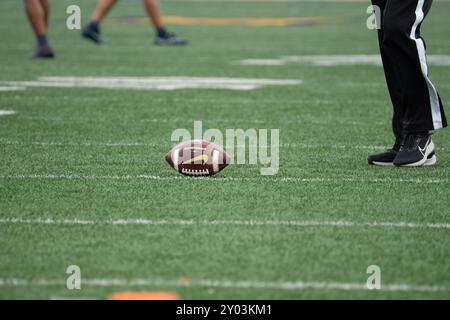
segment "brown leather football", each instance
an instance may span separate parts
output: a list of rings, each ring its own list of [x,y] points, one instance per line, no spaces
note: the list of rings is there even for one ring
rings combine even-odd
[[[183,142],[172,148],[167,154],[165,158],[169,165],[180,173],[187,176],[212,176],[223,170],[230,162],[230,157],[221,147],[211,142],[204,140],[192,140]]]

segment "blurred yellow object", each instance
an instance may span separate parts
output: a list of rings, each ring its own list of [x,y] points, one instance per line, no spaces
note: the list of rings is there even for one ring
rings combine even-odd
[[[181,300],[181,297],[177,293],[173,292],[117,292],[110,294],[107,298],[107,300]]]
[[[205,25],[228,26],[251,26],[255,27],[264,26],[279,26],[312,25],[322,24],[337,19],[334,17],[327,17],[323,16],[311,17],[300,17],[278,18],[228,18],[206,17],[193,17],[171,16],[166,16],[162,18],[165,25]],[[145,17],[119,17],[110,20],[114,23],[139,24],[147,24],[149,20]]]
[[[320,23],[328,19],[325,17],[305,17],[283,18],[207,18],[209,17],[201,18],[188,17],[174,16],[168,16],[163,18],[164,24],[196,25],[232,25],[255,26],[277,26],[300,25],[315,24]]]

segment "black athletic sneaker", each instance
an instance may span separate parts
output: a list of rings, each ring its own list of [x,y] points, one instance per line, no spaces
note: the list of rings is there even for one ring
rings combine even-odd
[[[368,158],[368,163],[372,165],[381,166],[393,166],[394,164],[394,160],[397,156],[398,152],[392,149],[390,149],[385,152],[377,154],[371,155]],[[427,158],[427,159],[423,165],[424,166],[431,166],[436,164],[437,160],[434,150]]]
[[[394,144],[392,148],[384,152],[372,155],[369,155],[368,159],[368,163],[372,165],[383,166],[393,166],[393,161],[395,158],[399,150],[401,145],[401,141],[400,139],[396,139]]]
[[[433,142],[429,133],[419,133],[417,134],[410,134],[405,136],[402,142],[400,149],[395,158],[393,162],[395,166],[403,166],[416,167],[424,165],[427,161],[429,156],[435,153],[435,147]]]
[[[104,39],[102,37],[100,33],[100,28],[98,24],[94,22],[90,22],[83,28],[82,32],[82,36],[87,39],[91,40],[95,43],[98,44],[102,44],[104,43]]]
[[[42,46],[38,46],[35,52],[31,57],[33,59],[38,59],[42,58],[45,59],[54,58],[54,53],[50,46],[46,45]]]
[[[155,36],[154,44],[157,45],[187,45],[188,43],[188,41],[184,39],[180,38],[173,34],[169,33],[165,33],[165,34]]]

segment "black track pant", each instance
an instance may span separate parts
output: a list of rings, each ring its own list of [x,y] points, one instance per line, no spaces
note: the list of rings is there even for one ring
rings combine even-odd
[[[372,4],[380,7],[382,15],[381,20],[381,28],[378,33],[381,55],[387,83],[394,110],[393,119],[393,131],[398,140],[405,134],[423,132],[439,129],[447,126],[446,120],[441,100],[434,86],[428,77],[428,70],[425,53],[425,44],[420,35],[420,27],[432,4],[432,0],[372,0]]]

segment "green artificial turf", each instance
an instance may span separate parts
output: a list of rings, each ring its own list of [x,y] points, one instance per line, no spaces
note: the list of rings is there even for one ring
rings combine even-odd
[[[305,81],[302,85],[267,87],[249,91],[202,89],[162,91],[74,88],[29,88],[25,90],[0,92],[0,110],[16,110],[15,116],[0,116],[0,219],[95,220],[95,225],[0,223],[0,298],[27,298],[78,297],[102,299],[114,291],[176,291],[185,299],[339,298],[450,298],[450,229],[446,228],[412,228],[356,226],[218,225],[196,223],[191,225],[109,225],[101,222],[123,219],[175,220],[344,221],[362,224],[375,222],[448,224],[450,209],[450,133],[445,129],[434,136],[439,162],[435,167],[408,169],[369,167],[366,162],[367,155],[393,143],[390,128],[391,107],[381,67],[366,65],[321,67],[309,64],[290,64],[279,66],[244,66],[237,63],[244,59],[271,59],[293,55],[377,54],[376,34],[365,27],[367,3],[229,2],[162,1],[165,15],[195,17],[329,17],[328,22],[319,25],[279,27],[211,26],[169,26],[170,30],[190,40],[190,46],[177,48],[155,47],[152,43],[153,32],[148,25],[105,21],[102,30],[109,43],[100,47],[81,39],[79,32],[65,29],[66,7],[74,1],[53,1],[50,38],[58,57],[52,61],[33,61],[26,58],[33,50],[34,39],[19,0],[0,1],[0,81],[33,81],[42,76],[165,76],[297,79]],[[170,134],[177,128],[193,129],[193,120],[202,120],[204,129],[251,128],[280,129],[280,172],[274,177],[260,176],[259,165],[231,165],[216,177],[205,179],[176,179],[179,175],[164,162],[164,156],[171,147]],[[383,285],[428,286],[437,290],[350,290],[319,288],[294,289],[272,288],[245,288],[195,285],[197,280],[263,283],[271,282],[366,283],[368,265],[380,265]],[[442,26],[447,24],[450,2],[436,2],[422,29],[430,54],[450,55],[450,37]],[[73,264],[80,265],[83,279],[158,279],[166,284],[122,286],[82,284],[82,290],[66,290],[66,267]],[[449,66],[430,66],[430,74],[439,89],[447,110],[450,103]],[[111,13],[110,18],[143,16],[141,1],[122,1]],[[95,1],[75,1],[82,8],[83,22],[87,21]],[[37,285],[38,279],[61,280],[61,284]],[[11,278],[30,281],[25,285],[11,285]],[[170,285],[179,279],[192,279],[184,286]]]

